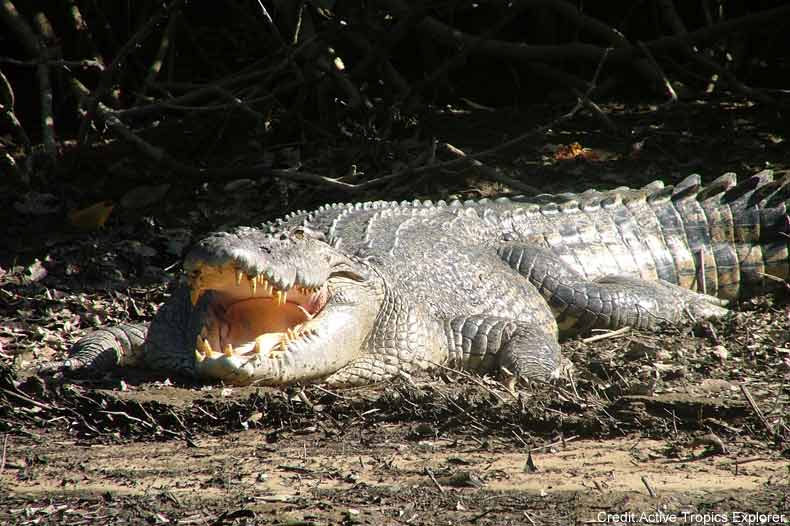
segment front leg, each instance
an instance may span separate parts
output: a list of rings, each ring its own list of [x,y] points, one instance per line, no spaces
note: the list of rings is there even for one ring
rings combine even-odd
[[[358,358],[352,361],[325,379],[329,385],[361,385],[389,380],[403,373],[411,373],[430,369],[447,362],[447,343],[440,323],[433,317],[425,306],[418,304],[412,304],[390,294],[385,300],[373,329],[363,345]]]
[[[74,344],[66,360],[58,362],[53,362],[42,367],[41,372],[48,374],[62,374],[73,377],[86,378],[92,376],[98,376],[107,371],[119,366],[123,367],[138,365],[142,360],[144,345],[148,328],[147,324],[141,324],[123,323],[116,326],[99,329],[90,333],[79,340]]]

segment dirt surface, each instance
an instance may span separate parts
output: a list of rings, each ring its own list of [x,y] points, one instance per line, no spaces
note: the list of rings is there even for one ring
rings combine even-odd
[[[658,334],[632,331],[564,342],[563,351],[571,367],[555,384],[523,386],[514,394],[492,379],[452,371],[355,390],[328,390],[318,385],[284,390],[195,385],[135,371],[79,383],[44,383],[34,366],[64,356],[70,344],[92,327],[122,320],[149,320],[180,277],[178,263],[185,249],[205,232],[231,224],[250,224],[296,209],[349,197],[268,179],[172,185],[156,200],[164,180],[110,143],[105,150],[81,161],[79,177],[93,181],[91,201],[76,203],[78,183],[37,189],[23,196],[0,192],[1,214],[12,250],[0,254],[0,524],[27,524],[473,524],[477,525],[624,524],[790,524],[790,308],[786,289],[737,306],[731,320],[662,329]],[[703,104],[690,102],[675,107],[605,108],[622,130],[614,134],[588,115],[488,162],[523,174],[522,181],[550,192],[639,185],[658,178],[671,183],[696,170],[707,180],[731,170],[747,176],[765,167],[787,170],[786,124],[779,116],[735,99]],[[525,114],[459,111],[437,114],[423,124],[427,133],[471,152],[498,143],[533,126],[553,110],[545,106]],[[441,173],[406,184],[401,182],[354,199],[493,195],[508,188],[472,174]],[[64,223],[65,209],[99,203],[112,198],[117,204],[104,229],[84,231]],[[36,215],[24,204],[48,202],[45,193],[56,197],[51,212]],[[307,168],[337,170],[322,157],[303,155]],[[359,170],[377,170],[360,162]]]

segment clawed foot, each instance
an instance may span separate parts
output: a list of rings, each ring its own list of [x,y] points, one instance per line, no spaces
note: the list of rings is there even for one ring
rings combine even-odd
[[[721,318],[727,316],[731,311],[726,308],[728,301],[682,288],[671,284],[663,284],[677,300],[680,308],[692,322],[702,319]]]

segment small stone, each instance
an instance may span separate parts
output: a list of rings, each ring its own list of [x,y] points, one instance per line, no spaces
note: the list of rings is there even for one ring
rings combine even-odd
[[[433,437],[437,435],[437,430],[431,424],[425,423],[421,423],[416,426],[413,430],[414,435],[424,437]]]
[[[729,352],[728,352],[727,348],[722,345],[716,345],[710,352],[721,361],[726,361],[729,356]]]
[[[721,392],[732,391],[737,389],[737,387],[727,380],[719,379],[706,378],[701,381],[699,388],[703,391],[709,393],[714,393]]]
[[[639,341],[632,341],[623,357],[629,360],[636,360],[644,358],[651,360],[655,360],[660,350],[657,346],[651,343]]]

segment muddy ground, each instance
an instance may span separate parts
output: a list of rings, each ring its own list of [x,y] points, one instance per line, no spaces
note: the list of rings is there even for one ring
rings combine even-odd
[[[36,365],[63,358],[70,344],[92,327],[121,320],[148,320],[179,279],[179,260],[186,247],[206,232],[224,225],[253,223],[291,210],[349,197],[267,178],[207,184],[170,181],[114,143],[79,162],[80,173],[68,183],[47,182],[57,204],[50,212],[34,213],[41,196],[0,192],[1,217],[11,250],[0,254],[0,524],[283,524],[463,524],[486,525],[634,523],[644,511],[643,523],[666,524],[741,523],[790,524],[790,350],[788,290],[783,289],[735,307],[732,319],[664,328],[658,333],[589,334],[562,345],[570,366],[562,379],[550,385],[521,386],[515,394],[493,379],[448,370],[428,378],[407,378],[363,389],[331,390],[318,386],[275,389],[193,385],[180,379],[133,372],[66,384],[46,382],[34,372]],[[656,178],[672,182],[694,171],[708,180],[728,170],[748,175],[764,168],[787,170],[786,124],[778,115],[736,100],[663,106],[606,107],[622,133],[613,133],[592,119],[579,118],[489,162],[518,171],[524,182],[550,192],[639,185]],[[543,106],[528,113],[450,112],[425,123],[427,133],[472,152],[493,145],[535,124],[555,110]],[[474,174],[444,173],[398,184],[355,198],[470,197],[499,193],[508,189]],[[103,229],[86,231],[63,220],[67,209],[105,200],[119,202]],[[577,143],[588,151],[572,159],[563,159],[556,146]]]

